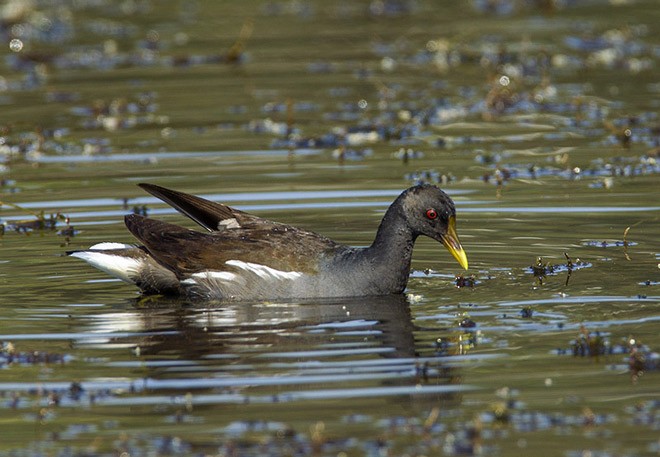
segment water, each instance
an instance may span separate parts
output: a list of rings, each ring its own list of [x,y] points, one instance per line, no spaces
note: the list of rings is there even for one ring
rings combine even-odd
[[[58,9],[41,3],[9,2],[1,13],[3,35],[20,41],[6,46],[0,68],[0,147],[4,235],[0,239],[0,455],[511,455],[618,456],[659,455],[660,397],[658,166],[658,10],[653,1],[596,2],[587,5],[468,2],[459,6],[422,2],[327,3],[323,2],[158,2],[75,2]],[[471,266],[463,273],[442,247],[428,238],[417,241],[407,294],[397,297],[257,303],[200,303],[139,297],[134,289],[63,254],[103,241],[133,242],[122,221],[131,210],[190,227],[194,225],[135,186],[143,181],[191,192],[355,245],[369,245],[385,209],[401,190],[418,181],[439,183],[456,201],[459,233]],[[229,49],[238,40],[245,48],[237,57]]]

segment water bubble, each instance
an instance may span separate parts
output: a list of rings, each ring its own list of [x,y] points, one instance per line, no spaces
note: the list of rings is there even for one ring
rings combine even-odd
[[[19,52],[23,49],[24,45],[24,43],[19,39],[16,38],[11,40],[9,46],[11,51],[15,52]]]

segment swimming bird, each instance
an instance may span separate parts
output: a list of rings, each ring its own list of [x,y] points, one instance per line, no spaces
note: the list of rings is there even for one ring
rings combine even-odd
[[[103,242],[84,250],[70,251],[68,255],[79,258],[110,275],[136,286],[145,294],[159,294],[206,300],[265,300],[297,298],[345,297],[399,294],[405,290],[409,277],[414,243],[419,235],[425,235],[443,244],[463,268],[468,268],[467,257],[456,232],[455,206],[449,196],[434,185],[420,185],[411,187],[398,196],[385,213],[372,244],[367,247],[353,247],[338,243],[317,233],[269,220],[196,196],[143,182],[139,186],[205,228],[206,233],[135,214],[124,216],[127,229],[140,241],[138,245]]]

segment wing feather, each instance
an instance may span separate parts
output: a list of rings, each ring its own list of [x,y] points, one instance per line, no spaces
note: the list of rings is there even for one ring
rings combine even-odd
[[[318,266],[323,257],[341,248],[338,244],[315,233],[282,224],[270,222],[264,225],[258,224],[234,230],[228,230],[204,233],[191,230],[172,224],[136,215],[128,215],[125,219],[128,229],[141,242],[156,261],[172,271],[181,279],[202,271],[229,271],[233,270],[228,261],[235,260],[257,264],[283,271],[297,271],[303,273],[314,273],[318,271]]]
[[[144,183],[140,183],[139,186],[154,196],[167,203],[174,208],[211,232],[234,228],[240,228],[245,224],[260,222],[269,222],[266,220],[249,214],[223,204],[218,203],[193,195],[169,189],[152,184]]]

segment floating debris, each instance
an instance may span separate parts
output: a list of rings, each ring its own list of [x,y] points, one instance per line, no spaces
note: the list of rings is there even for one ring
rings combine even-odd
[[[74,359],[72,356],[67,354],[62,354],[36,350],[27,352],[17,350],[13,343],[6,341],[0,344],[0,368],[7,368],[13,365],[33,365],[62,364],[67,363]]]
[[[73,227],[70,223],[70,218],[66,216],[65,221],[65,227],[57,231],[57,236],[63,236],[65,239],[61,246],[64,247],[69,245],[71,238],[75,236],[80,233],[80,232]]]
[[[525,306],[521,309],[520,313],[522,318],[527,319],[529,319],[533,317],[533,308],[530,306]]]
[[[649,347],[641,343],[642,342],[633,337],[627,338],[628,365],[632,383],[637,383],[646,372],[660,370],[660,354],[656,352],[652,352]]]
[[[583,357],[587,356],[592,357],[596,357],[612,353],[612,349],[609,341],[600,331],[590,332],[584,325],[580,325],[580,332],[577,338],[571,342],[572,354],[577,357],[579,356]]]
[[[457,288],[462,288],[466,287],[473,288],[478,282],[475,277],[475,275],[466,276],[462,275],[457,275],[455,278],[455,284]]]
[[[22,220],[3,223],[3,234],[7,229],[19,233],[29,234],[36,231],[42,232],[45,231],[54,231],[57,229],[59,222],[65,222],[69,219],[61,213],[55,213],[47,215],[43,212],[42,212],[37,215],[35,219],[27,220]]]
[[[542,258],[538,256],[536,263],[530,267],[531,272],[538,280],[540,284],[543,284],[543,280],[546,276],[555,272],[555,267],[547,263],[543,263]]]
[[[593,265],[580,259],[572,260],[567,253],[563,253],[567,260],[565,264],[555,265],[546,262],[544,263],[542,258],[538,257],[535,264],[527,268],[525,271],[534,275],[542,286],[544,279],[548,276],[564,272],[568,272],[565,286],[567,285],[571,276],[572,271],[590,267]]]
[[[458,327],[463,328],[475,328],[477,325],[475,321],[471,319],[467,313],[463,313],[465,314],[459,318],[457,322]]]
[[[598,331],[591,331],[584,325],[580,325],[578,337],[571,341],[569,349],[560,348],[554,351],[557,355],[571,355],[575,357],[591,357],[597,359],[602,356],[621,356],[621,361],[625,363],[631,375],[632,383],[638,382],[645,372],[660,370],[660,354],[653,351],[634,337],[622,338],[619,343],[613,344],[608,334]]]
[[[479,335],[478,331],[465,331],[463,332],[457,332],[454,334],[442,337],[438,337],[434,343],[434,348],[437,355],[443,356],[462,355],[466,354],[476,346],[479,340]]]

